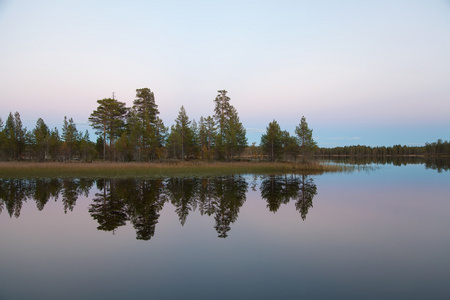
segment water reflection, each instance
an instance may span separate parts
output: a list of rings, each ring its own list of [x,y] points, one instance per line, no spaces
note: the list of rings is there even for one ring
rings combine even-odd
[[[317,193],[317,188],[312,178],[305,175],[278,175],[276,176],[269,176],[264,179],[260,185],[261,193],[261,197],[267,201],[267,206],[271,212],[276,212],[282,204],[286,204],[293,200],[295,201],[295,207],[300,213],[303,220],[305,220],[309,209],[312,205],[313,198]]]
[[[335,163],[339,163],[359,165],[376,164],[384,165],[391,164],[397,166],[404,166],[412,164],[419,164],[424,165],[426,169],[436,170],[440,173],[443,171],[450,171],[450,158],[434,157],[405,156],[390,156],[378,157],[366,156],[362,157],[354,156],[349,156],[347,157],[343,156],[341,157],[333,157],[327,160]]]
[[[53,179],[45,178],[43,179],[0,179],[0,213],[5,206],[7,211],[10,216],[19,217],[23,202],[29,199],[35,200],[38,210],[42,210],[51,198],[57,200],[60,195],[64,206],[64,211],[66,214],[68,210],[72,211],[75,205],[78,196],[83,194],[87,197],[90,190],[95,180],[89,179]]]
[[[240,209],[244,204],[249,186],[255,192],[259,183],[261,198],[267,201],[267,208],[274,213],[283,205],[295,200],[295,207],[305,221],[309,208],[313,207],[313,199],[317,192],[317,188],[312,178],[305,175],[276,175],[270,176],[254,177],[250,185],[245,177],[239,176],[143,179],[130,178],[126,179],[113,178],[97,179],[0,179],[0,213],[5,209],[10,216],[19,217],[23,202],[31,199],[35,201],[39,211],[43,209],[50,199],[56,200],[61,199],[65,213],[73,210],[80,195],[90,198],[89,193],[95,184],[95,191],[88,209],[90,216],[98,223],[97,230],[115,232],[117,228],[124,226],[129,222],[136,231],[136,238],[140,240],[150,240],[155,234],[155,229],[159,219],[161,211],[166,203],[172,204],[182,226],[186,223],[191,212],[198,210],[201,215],[213,216],[215,221],[214,227],[219,238],[226,238],[231,230],[231,225],[237,220]]]

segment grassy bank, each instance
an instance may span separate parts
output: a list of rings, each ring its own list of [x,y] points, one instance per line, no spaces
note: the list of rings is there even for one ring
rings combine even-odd
[[[275,163],[267,162],[216,162],[212,163],[200,162],[131,163],[114,163],[110,162],[82,163],[52,163],[0,162],[0,178],[39,177],[132,177],[139,176],[145,177],[168,176],[190,176],[234,174],[279,174],[286,173],[311,174],[320,174],[326,172],[334,172],[349,171],[349,167],[314,163],[285,163],[279,162]]]

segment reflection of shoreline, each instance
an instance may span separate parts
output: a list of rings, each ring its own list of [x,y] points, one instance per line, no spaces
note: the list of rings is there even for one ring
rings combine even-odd
[[[367,156],[358,156],[345,155],[341,156],[319,156],[319,161],[329,161],[334,163],[338,163],[356,165],[366,165],[379,164],[383,165],[390,164],[397,166],[403,166],[412,164],[419,165],[417,164],[424,165],[426,169],[436,170],[439,172],[446,171],[450,171],[450,158],[440,157],[409,156],[385,156],[381,157]]]
[[[136,231],[136,239],[149,240],[154,236],[156,226],[165,203],[170,202],[175,208],[176,213],[182,226],[186,223],[190,212],[198,210],[201,215],[213,216],[218,237],[226,238],[231,229],[231,225],[237,220],[240,209],[245,202],[249,184],[242,175],[229,176],[178,178],[163,178],[147,180],[131,178],[125,179],[117,178],[95,179],[32,179],[24,180],[16,179],[0,180],[0,213],[5,209],[10,217],[19,217],[23,202],[29,200],[35,200],[38,210],[42,210],[50,199],[61,199],[65,212],[72,211],[80,194],[89,197],[89,192],[95,184],[97,190],[88,209],[90,215],[98,224],[97,230],[110,231],[114,232],[118,228],[130,222]],[[285,204],[293,200],[296,208],[300,213],[303,220],[305,220],[313,198],[317,193],[317,189],[312,178],[306,175],[281,175],[277,176],[263,176],[260,186],[261,198],[268,202],[267,206],[270,211],[276,212],[281,204]],[[252,189],[256,191],[255,180],[251,185]]]

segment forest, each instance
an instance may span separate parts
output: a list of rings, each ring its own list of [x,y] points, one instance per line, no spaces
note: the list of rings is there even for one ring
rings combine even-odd
[[[49,128],[42,118],[38,119],[34,128],[30,130],[23,126],[19,112],[10,113],[4,123],[0,116],[0,161],[79,161],[90,162],[95,160],[116,161],[156,161],[179,160],[225,161],[248,160],[295,161],[300,158],[304,160],[317,156],[325,157],[330,156],[382,157],[389,156],[450,156],[450,142],[441,140],[421,146],[407,146],[397,145],[390,147],[351,146],[328,148],[320,148],[314,140],[311,129],[303,115],[295,131],[295,136],[281,129],[276,120],[270,122],[260,140],[260,144],[248,145],[245,129],[239,118],[237,110],[231,103],[226,90],[219,90],[214,102],[215,108],[210,116],[202,117],[198,122],[190,119],[184,107],[181,107],[173,125],[167,128],[160,117],[154,94],[149,88],[136,89],[136,97],[131,108],[114,98],[106,98],[97,101],[99,107],[90,114],[89,122],[97,135],[96,143],[92,141],[88,131],[82,132],[78,131],[74,119],[64,116],[61,132],[58,128]]]

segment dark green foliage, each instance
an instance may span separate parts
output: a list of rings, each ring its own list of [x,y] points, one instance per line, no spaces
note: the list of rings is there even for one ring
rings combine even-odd
[[[186,159],[186,156],[189,157],[189,153],[191,149],[193,142],[193,138],[194,136],[191,128],[190,127],[191,122],[183,106],[182,106],[179,112],[179,114],[176,120],[174,121],[176,122],[175,129],[178,133],[179,136],[181,140],[181,159],[184,160]]]
[[[36,124],[36,126],[33,130],[32,135],[32,141],[34,145],[34,154],[36,158],[38,161],[42,161],[46,160],[48,153],[49,148],[50,132],[49,128],[47,126],[43,120],[43,119],[39,118]]]
[[[229,103],[230,99],[227,95],[227,90],[219,90],[214,102],[215,102],[214,116],[217,126],[217,133],[215,141],[215,154],[218,159],[224,159],[228,160],[233,159],[236,154],[239,155],[247,145],[246,131],[239,119],[236,109]]]
[[[285,156],[285,160],[289,160],[296,161],[297,156],[300,154],[300,150],[297,139],[293,136],[290,136],[289,132],[283,130],[282,134],[283,152]]]
[[[138,117],[146,123],[145,126],[149,124],[155,124],[158,114],[159,114],[158,107],[156,104],[154,94],[149,88],[143,88],[141,89],[136,89],[136,98],[133,103],[133,109],[135,109]]]
[[[95,158],[97,153],[96,152],[95,144],[90,140],[90,136],[88,131],[86,130],[83,136],[80,135],[80,142],[79,147],[80,157],[82,161],[92,161],[94,157]]]
[[[266,133],[261,136],[261,140],[260,145],[262,149],[263,153],[267,155],[270,161],[274,161],[281,156],[282,152],[283,142],[283,134],[278,123],[274,119],[266,129]]]
[[[300,151],[304,159],[311,153],[316,149],[317,145],[312,136],[312,132],[313,130],[309,128],[305,118],[306,117],[302,116],[300,123],[296,128],[295,130],[297,137],[298,143],[300,147]]]
[[[225,138],[227,158],[229,159],[233,159],[235,155],[240,155],[247,145],[246,131],[239,119],[236,109],[232,106],[230,109],[228,122],[227,122]]]
[[[190,146],[189,145],[190,151],[190,157],[196,159],[200,158],[201,154],[201,146],[199,132],[200,131],[199,127],[195,119],[193,119],[190,128],[192,135]]]
[[[27,132],[26,128],[23,128],[19,113],[15,111],[15,114],[10,113],[6,121],[4,128],[2,137],[4,140],[4,146],[6,159],[11,160],[19,160],[23,158],[22,156],[26,147],[27,143]]]
[[[106,140],[109,139],[109,147],[112,153],[110,153],[110,157],[114,159],[114,155],[113,148],[115,139],[121,136],[122,133],[125,128],[125,124],[124,120],[126,116],[127,110],[125,103],[109,98],[104,99],[96,101],[100,105],[92,112],[89,118],[92,127],[97,130],[96,133],[98,134],[102,134],[104,143],[103,148],[103,158],[107,157],[106,156]]]
[[[53,128],[55,129],[51,131],[49,136],[48,149],[49,157],[54,160],[56,160],[60,154],[61,144],[62,144],[58,129],[57,128]]]
[[[6,121],[5,126],[3,131],[5,140],[4,146],[5,152],[5,156],[7,160],[15,160],[17,159],[16,154],[16,134],[14,118],[12,114],[13,113],[10,113]]]
[[[198,136],[198,142],[201,149],[201,155],[202,159],[211,160],[213,157],[213,148],[215,145],[217,135],[217,131],[216,124],[213,117],[209,116],[205,118],[201,117],[200,122]]]
[[[426,143],[425,146],[425,154],[433,156],[450,156],[450,142],[448,141],[443,141],[442,139],[438,139],[437,142],[430,143]]]
[[[4,124],[0,116],[0,160],[5,160],[7,155],[8,146],[8,142],[4,128]]]
[[[62,130],[63,151],[65,158],[66,159],[71,160],[74,154],[75,155],[76,155],[78,150],[79,134],[75,124],[72,118],[71,117],[68,121],[66,116],[65,115]]]
[[[181,136],[179,132],[173,124],[172,126],[167,141],[167,145],[168,157],[171,158],[177,159],[181,159],[181,153],[182,141]]]
[[[260,145],[262,152],[267,156],[270,161],[274,161],[283,158],[284,161],[290,160],[295,161],[300,149],[296,138],[292,136],[286,131],[282,131],[278,123],[274,119],[266,129],[266,133],[261,136],[261,140]],[[256,150],[252,149],[252,153]]]
[[[164,138],[167,131],[161,119],[158,118],[159,111],[158,110],[153,92],[148,88],[136,89],[136,98],[133,103],[134,119],[130,131],[130,136],[132,139],[132,147],[138,151],[139,160],[153,160],[162,157],[162,148],[164,145]],[[138,141],[137,135],[141,136]]]

